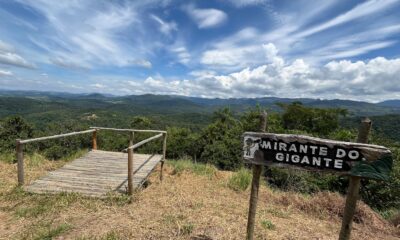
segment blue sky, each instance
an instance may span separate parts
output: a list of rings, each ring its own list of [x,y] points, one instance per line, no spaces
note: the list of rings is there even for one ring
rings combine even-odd
[[[400,98],[400,0],[379,0],[359,1],[345,0],[295,1],[247,0],[183,1],[161,0],[121,1],[79,0],[22,0],[18,1],[0,0],[0,89],[59,91],[80,93],[97,92],[119,95],[153,93],[208,97],[262,97],[267,96],[290,97],[338,98],[371,101]]]

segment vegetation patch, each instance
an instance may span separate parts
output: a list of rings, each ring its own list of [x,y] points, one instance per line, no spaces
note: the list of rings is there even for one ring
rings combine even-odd
[[[252,174],[250,170],[243,168],[238,171],[233,173],[231,177],[229,178],[228,183],[228,187],[236,191],[244,191],[250,186],[252,179]]]
[[[265,229],[269,230],[273,230],[277,227],[269,220],[262,220],[261,222],[261,226]]]
[[[44,215],[60,211],[62,209],[68,207],[72,204],[76,202],[81,198],[79,194],[71,193],[49,194],[30,194],[25,192],[19,188],[17,188],[9,194],[5,199],[16,202],[14,206],[7,208],[8,211],[13,211],[16,216],[20,218],[37,218]]]
[[[206,176],[210,178],[214,177],[217,171],[217,170],[214,166],[206,164],[198,163],[193,163],[192,161],[188,160],[177,160],[173,161],[168,161],[168,162],[173,168],[173,174],[178,174],[178,175],[184,172],[184,171],[188,171],[201,176]]]
[[[29,227],[28,231],[25,232],[25,235],[22,236],[23,239],[44,240],[52,240],[71,229],[72,227],[71,225],[67,223],[63,223],[59,225],[53,226],[51,222],[47,221],[42,221]]]

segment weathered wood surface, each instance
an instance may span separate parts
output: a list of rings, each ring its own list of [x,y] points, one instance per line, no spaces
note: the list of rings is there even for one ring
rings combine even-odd
[[[143,140],[123,150],[124,151],[126,151],[130,149],[135,149],[151,141],[161,137],[163,136],[163,133],[160,133],[160,134],[153,136],[149,138]]]
[[[73,132],[69,133],[56,135],[50,136],[41,137],[37,138],[22,140],[19,142],[22,144],[24,144],[32,142],[47,140],[60,138],[70,136],[78,135],[82,134],[91,133],[96,131],[96,129],[92,129],[88,130],[76,132]]]
[[[108,130],[122,132],[136,132],[153,133],[166,133],[166,131],[160,130],[150,130],[134,129],[123,129],[115,128],[99,127],[89,127],[92,129],[104,130]]]
[[[246,132],[244,135],[244,160],[250,163],[260,165],[299,168],[317,171],[322,171],[339,172],[343,174],[353,174],[352,168],[360,163],[371,163],[391,156],[390,150],[382,146],[360,143],[336,141],[305,136],[297,135]]]
[[[75,160],[54,171],[26,186],[25,190],[36,193],[76,192],[87,196],[98,197],[105,197],[111,191],[126,193],[127,189],[127,184],[128,172],[127,163],[128,157],[126,153],[92,150],[82,157]],[[162,159],[162,155],[135,154],[133,162],[133,187],[137,188],[141,186],[148,176]]]

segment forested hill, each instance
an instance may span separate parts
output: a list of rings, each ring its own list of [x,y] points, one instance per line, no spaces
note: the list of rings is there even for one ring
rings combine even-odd
[[[212,98],[214,99],[166,95],[154,95],[150,94],[142,95],[120,96],[105,95],[96,93],[90,94],[78,94],[51,92],[21,91],[0,91],[0,117],[6,116],[12,114],[27,114],[60,109],[75,111],[84,111],[100,109],[126,113],[131,114],[151,115],[164,114],[181,114],[188,113],[207,114],[213,112],[217,109],[228,106],[233,112],[241,112],[257,105],[263,106],[273,111],[279,111],[282,109],[275,103],[289,103],[297,101],[302,103],[306,106],[324,108],[343,108],[348,110],[350,115],[359,116],[368,116],[392,114],[400,114],[400,100],[391,100],[375,104],[366,102],[345,100],[324,100],[305,98],[278,98],[274,97],[254,98],[234,98],[226,99]]]

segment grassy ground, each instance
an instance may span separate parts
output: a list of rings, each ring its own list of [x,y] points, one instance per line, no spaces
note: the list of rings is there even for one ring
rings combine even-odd
[[[0,161],[0,239],[199,239],[245,239],[249,192],[248,185],[250,173],[243,170],[238,173],[221,172],[210,166],[194,165],[189,162],[170,162],[167,166],[164,181],[160,183],[156,172],[151,175],[147,187],[136,193],[132,199],[124,195],[110,195],[104,200],[83,197],[77,194],[40,195],[27,193],[16,187],[16,165],[9,161]],[[261,186],[256,223],[256,239],[337,239],[344,200],[340,195],[333,193],[320,193],[309,196],[272,190],[265,186]],[[352,239],[399,239],[400,235],[399,231],[362,203],[357,212]],[[64,164],[69,160],[57,161],[46,161],[39,154],[27,159],[26,168],[28,182]]]

